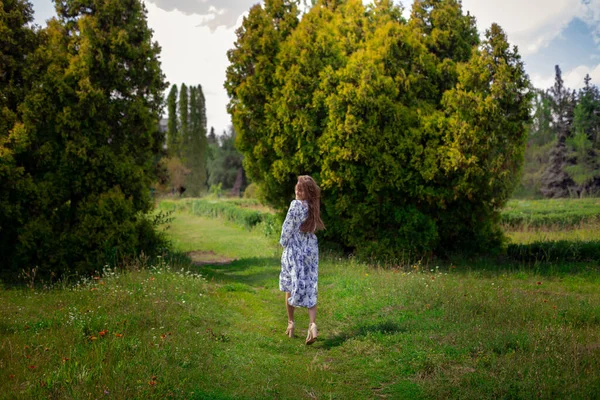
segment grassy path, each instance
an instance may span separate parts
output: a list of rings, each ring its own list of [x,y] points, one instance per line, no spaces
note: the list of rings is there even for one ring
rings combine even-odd
[[[172,234],[181,249],[199,246],[241,259],[228,266],[204,266],[199,271],[218,287],[212,298],[226,310],[228,317],[223,328],[231,339],[224,347],[214,371],[210,373],[212,383],[221,393],[256,398],[392,398],[396,399],[445,398],[552,397],[567,393],[574,396],[577,387],[582,398],[600,388],[592,379],[591,365],[600,366],[600,298],[597,294],[600,282],[596,274],[548,278],[522,273],[503,274],[416,267],[412,272],[375,270],[354,262],[323,257],[320,270],[320,305],[318,321],[322,337],[313,347],[302,344],[308,322],[305,310],[297,310],[298,339],[290,340],[283,335],[286,318],[281,294],[278,290],[279,252],[264,238],[217,221],[179,215]],[[204,240],[201,233],[208,229],[216,235]],[[237,372],[215,377],[220,369]],[[199,236],[185,234],[188,228]]]

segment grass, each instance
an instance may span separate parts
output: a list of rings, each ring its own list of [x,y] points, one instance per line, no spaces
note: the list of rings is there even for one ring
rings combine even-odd
[[[510,200],[502,213],[502,221],[508,228],[515,229],[541,228],[542,230],[577,227],[582,224],[589,223],[600,223],[600,198],[588,198],[586,199],[562,199],[540,200]]]
[[[282,295],[278,290],[279,252],[274,239],[266,237],[258,230],[247,230],[220,219],[208,219],[176,212],[169,233],[179,251],[205,250],[237,260],[228,265],[185,266],[184,270],[163,263],[119,274],[109,270],[102,278],[47,290],[13,289],[0,291],[0,396],[7,398],[112,398],[255,399],[270,398],[293,399],[315,398],[352,399],[379,398],[402,399],[564,398],[593,399],[600,391],[600,280],[596,266],[585,273],[536,273],[526,268],[492,265],[417,265],[388,270],[329,254],[321,254],[319,285],[319,340],[312,346],[304,346],[308,318],[305,310],[299,309],[296,316],[297,338],[289,340],[284,334],[287,320]]]

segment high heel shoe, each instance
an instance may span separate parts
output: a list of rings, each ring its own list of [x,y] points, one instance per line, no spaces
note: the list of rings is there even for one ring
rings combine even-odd
[[[311,323],[309,326],[308,333],[306,340],[306,345],[308,345],[312,344],[317,340],[318,332],[317,327],[315,323]]]
[[[295,337],[294,336],[294,330],[295,326],[294,321],[288,321],[288,326],[285,333],[291,338]]]

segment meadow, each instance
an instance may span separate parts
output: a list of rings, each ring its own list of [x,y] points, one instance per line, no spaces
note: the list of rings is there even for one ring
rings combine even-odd
[[[0,292],[0,397],[5,398],[62,398],[293,399],[488,399],[593,399],[600,393],[600,270],[597,262],[533,259],[522,263],[508,257],[437,261],[394,265],[372,265],[341,254],[322,252],[320,265],[318,326],[321,335],[313,346],[304,346],[308,317],[303,309],[296,313],[297,337],[291,340],[284,334],[287,320],[282,294],[278,291],[279,255],[276,221],[266,208],[251,202],[189,200],[161,202],[160,209],[173,212],[168,231],[175,251],[155,260],[143,259],[120,270],[107,269],[76,284],[59,283],[44,287],[43,283],[25,282],[30,287],[12,288],[4,286]],[[544,223],[532,222],[546,209],[557,210],[558,202],[511,202],[502,219],[512,245],[526,246],[532,243],[597,243],[600,224],[578,201],[561,203],[565,209],[580,208],[579,217],[548,220]],[[507,217],[507,213],[532,215],[529,220]]]

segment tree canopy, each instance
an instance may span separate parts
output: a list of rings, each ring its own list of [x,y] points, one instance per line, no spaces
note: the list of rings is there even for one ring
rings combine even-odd
[[[460,1],[422,0],[414,3],[409,21],[403,18],[401,8],[386,0],[366,6],[359,0],[338,1],[320,0],[300,19],[294,0],[266,0],[263,6],[254,6],[237,32],[237,41],[228,54],[230,62],[225,86],[230,97],[229,109],[238,135],[235,143],[244,155],[244,169],[272,205],[283,212],[291,200],[297,175],[311,174],[322,187],[325,237],[363,254],[380,256],[413,253],[490,249],[499,246],[502,236],[497,223],[499,212],[517,184],[523,161],[532,92],[517,48],[511,48],[502,29],[494,23],[481,39],[478,35],[474,17],[463,13]]]
[[[11,42],[12,36],[28,39],[15,48],[14,79],[2,88],[2,99],[8,92],[8,107],[13,116],[8,127],[3,125],[0,134],[2,200],[8,198],[12,207],[0,209],[1,248],[3,256],[3,272],[38,266],[43,273],[89,272],[103,265],[143,251],[153,252],[159,245],[151,223],[145,216],[153,207],[149,189],[155,177],[156,161],[163,148],[164,136],[157,128],[165,85],[158,58],[160,50],[147,25],[144,4],[138,0],[60,0],[55,2],[58,17],[48,20],[48,27],[34,32],[26,24],[31,21],[30,2],[16,0],[0,2],[2,41]],[[21,19],[5,18],[21,12]],[[5,23],[9,22],[8,35],[4,34]]]

